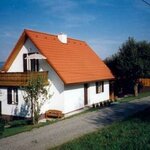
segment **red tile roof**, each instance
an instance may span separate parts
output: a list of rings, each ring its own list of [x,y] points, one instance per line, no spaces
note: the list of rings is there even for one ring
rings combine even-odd
[[[104,63],[96,54],[87,44],[86,42],[69,38],[67,38],[67,42],[66,44],[62,43],[58,40],[57,36],[39,32],[29,30],[25,30],[22,35],[17,44],[7,61],[4,67],[4,70],[8,70],[8,69],[13,61],[18,52],[18,47],[16,46],[21,45],[19,41],[25,41],[26,37],[27,37],[32,41],[39,51],[39,52],[45,56],[46,56],[48,62],[53,68],[65,84],[80,83],[96,81],[101,80],[114,79],[114,77],[109,69]]]

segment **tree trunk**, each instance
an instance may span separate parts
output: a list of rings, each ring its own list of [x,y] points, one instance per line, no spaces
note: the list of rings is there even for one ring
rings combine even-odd
[[[109,89],[110,95],[110,100],[113,101],[115,100],[114,91],[114,81],[110,81],[109,85],[110,83],[110,91]]]
[[[32,97],[31,104],[31,114],[32,124],[36,125],[34,124],[36,124],[35,119],[34,115],[35,116],[34,114],[35,108],[33,100],[33,99]]]
[[[138,82],[136,82],[134,86],[134,95],[137,96],[138,96]]]
[[[36,113],[35,106],[35,101],[34,99],[33,106],[33,116],[32,120],[34,125],[36,124],[35,113]]]

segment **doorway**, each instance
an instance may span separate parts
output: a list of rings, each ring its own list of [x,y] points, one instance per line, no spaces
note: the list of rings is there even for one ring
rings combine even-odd
[[[36,53],[29,53],[27,54],[23,54],[23,68],[24,72],[30,71],[37,72],[39,71],[39,60],[37,59],[26,59],[26,57],[31,55]]]
[[[88,84],[84,84],[84,105],[87,105],[88,103]]]

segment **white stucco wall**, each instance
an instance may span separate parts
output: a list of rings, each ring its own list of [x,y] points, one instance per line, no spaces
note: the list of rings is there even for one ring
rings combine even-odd
[[[84,107],[84,85],[82,84],[78,85],[71,85],[65,86],[64,97],[64,104],[65,102],[64,107],[65,105],[64,113],[68,113],[69,112],[74,111],[76,110]]]
[[[65,86],[64,93],[64,104],[65,102],[64,107],[65,105],[64,113],[68,113],[82,108],[84,107],[84,84],[80,84],[78,85],[71,85]],[[101,102],[109,99],[109,81],[104,81],[104,92],[100,93],[97,94],[96,91],[96,87],[95,82],[91,83],[88,83],[88,104],[89,106],[93,104]]]
[[[20,89],[18,89],[18,104],[7,104],[7,88],[0,88],[2,94],[0,95],[0,99],[2,106],[2,114],[5,115],[19,116],[26,117],[30,117],[30,105],[25,103],[25,101],[23,99],[23,91]]]
[[[46,102],[43,106],[41,110],[42,114],[43,113],[48,110],[51,109],[62,110],[60,111],[64,112],[64,84],[57,74],[56,73],[51,66],[49,66],[46,62],[42,61],[44,62],[41,62],[41,70],[48,70],[49,74],[48,75],[50,86],[49,91],[51,95],[52,95],[50,99],[46,101]]]
[[[93,103],[98,103],[109,99],[109,81],[104,81],[104,92],[100,93],[97,93],[96,95],[96,88],[95,83],[91,83],[89,84],[88,93],[89,101],[88,99],[89,105],[95,104]]]
[[[31,40],[27,39],[25,43],[22,47],[15,59],[9,69],[8,72],[23,72],[23,54],[25,53],[38,52],[37,48],[32,44]]]

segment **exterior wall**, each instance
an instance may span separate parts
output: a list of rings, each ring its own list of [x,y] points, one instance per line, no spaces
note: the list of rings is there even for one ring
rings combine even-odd
[[[34,52],[38,52],[37,48],[32,44],[31,40],[27,39],[25,43],[19,52],[17,56],[12,64],[9,69],[8,72],[23,72],[23,54],[25,53]]]
[[[23,92],[20,88],[20,90],[18,90],[18,104],[7,104],[7,88],[0,88],[1,93],[0,98],[0,99],[2,106],[2,110],[1,110],[3,115],[19,116],[22,117],[30,117],[30,105],[25,103],[25,101],[23,99]]]
[[[98,103],[109,99],[109,81],[104,81],[104,92],[100,93],[97,93],[96,95],[96,88],[95,83],[91,83],[89,84],[88,93],[88,99],[89,97],[88,101],[89,103],[87,104],[91,105],[95,103]]]
[[[46,113],[44,112],[50,109],[62,110],[60,111],[64,112],[64,84],[57,74],[56,73],[52,68],[53,67],[49,66],[46,62],[42,62],[44,63],[41,63],[41,70],[48,70],[49,74],[49,84],[50,82],[49,90],[50,88],[49,92],[51,96],[51,98],[50,99],[46,101],[41,110],[42,113]]]
[[[64,113],[68,113],[69,112],[74,111],[76,110],[84,107],[84,85],[82,84],[78,85],[71,85],[65,86],[64,97],[65,101],[65,105],[64,103],[65,108]]]
[[[65,102],[64,107],[65,105],[64,113],[67,113],[80,109],[84,107],[84,84],[80,84],[78,85],[71,85],[65,86],[64,93],[64,104]],[[109,98],[109,81],[104,81],[104,92],[96,94],[96,87],[95,82],[93,83],[88,83],[88,104],[89,106],[93,104],[108,100]]]

